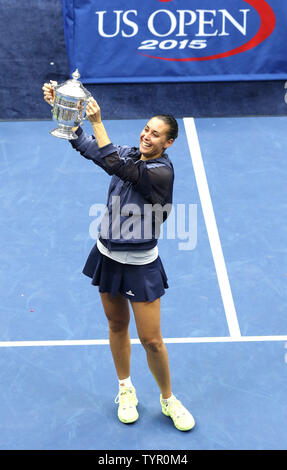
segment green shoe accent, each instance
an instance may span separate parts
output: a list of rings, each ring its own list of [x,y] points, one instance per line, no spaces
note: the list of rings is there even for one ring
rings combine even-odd
[[[136,407],[138,405],[138,401],[136,396],[135,387],[120,387],[120,390],[114,402],[119,404],[118,411],[118,417],[120,421],[126,424],[132,423],[136,421],[139,416]]]
[[[164,415],[170,417],[173,421],[176,428],[181,431],[188,431],[192,429],[195,425],[195,421],[193,417],[189,411],[185,408],[179,400],[178,401],[174,395],[168,404],[164,403],[163,399],[161,394],[160,397],[160,402],[162,407],[162,411]]]

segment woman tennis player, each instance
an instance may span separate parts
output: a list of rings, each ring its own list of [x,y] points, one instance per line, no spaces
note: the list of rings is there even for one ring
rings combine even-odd
[[[72,146],[86,158],[92,161],[112,176],[108,193],[107,208],[100,225],[97,242],[91,251],[82,272],[92,279],[92,284],[98,286],[104,311],[108,321],[110,346],[119,382],[119,392],[116,399],[118,406],[118,417],[122,423],[132,423],[138,419],[136,391],[131,380],[130,366],[131,346],[129,331],[130,312],[129,304],[132,308],[139,338],[146,352],[148,365],[160,389],[160,403],[164,414],[172,418],[176,428],[186,432],[195,426],[194,418],[172,392],[168,355],[162,338],[160,322],[161,312],[160,299],[168,286],[166,274],[158,253],[157,239],[160,225],[168,217],[168,211],[164,211],[172,202],[174,170],[166,151],[173,143],[178,133],[177,121],[171,115],[158,115],[151,118],[146,124],[139,137],[139,148],[113,145],[110,140],[102,121],[100,107],[92,97],[86,109],[86,114],[93,128],[93,136],[87,136],[81,127],[75,129],[78,139],[71,141]],[[54,100],[53,81],[43,85],[44,99],[49,103]]]

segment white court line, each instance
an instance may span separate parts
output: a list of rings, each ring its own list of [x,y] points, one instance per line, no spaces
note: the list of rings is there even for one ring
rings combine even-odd
[[[179,344],[202,343],[225,343],[248,342],[282,341],[287,342],[287,335],[277,335],[272,336],[255,336],[225,337],[200,337],[164,338],[164,342],[167,344]],[[94,340],[58,340],[36,341],[4,341],[0,342],[0,348],[11,347],[40,347],[63,346],[96,346],[109,345],[109,339],[96,339]],[[131,339],[131,344],[140,344],[140,339]]]
[[[225,312],[229,330],[230,337],[236,339],[241,337],[241,335],[235,308],[232,295],[226,268],[214,213],[204,166],[198,138],[195,123],[193,118],[184,118],[183,120],[192,161],[197,185],[202,208],[214,262]]]

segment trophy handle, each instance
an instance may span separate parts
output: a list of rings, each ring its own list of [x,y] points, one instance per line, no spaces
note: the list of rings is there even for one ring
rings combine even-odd
[[[86,102],[86,106],[85,104],[85,100],[81,101],[80,99],[79,104],[81,106],[82,104],[82,108],[80,107],[78,109],[78,117],[80,121],[79,124],[80,126],[83,122],[88,120],[87,116],[86,118],[85,108],[91,98],[91,96]],[[84,116],[83,118],[82,114],[84,110]]]
[[[87,106],[92,99],[92,96],[90,96],[87,101]],[[83,119],[83,121],[85,121],[89,119],[86,117],[86,113],[85,116]]]
[[[55,93],[55,88],[58,84],[57,81],[54,81],[50,80],[50,84],[51,86],[54,90]],[[54,104],[54,103],[52,99],[51,98],[49,103],[53,108]]]
[[[75,124],[78,126],[81,126],[84,121],[88,120],[89,119],[85,116],[83,119],[81,116],[81,120],[76,122]]]

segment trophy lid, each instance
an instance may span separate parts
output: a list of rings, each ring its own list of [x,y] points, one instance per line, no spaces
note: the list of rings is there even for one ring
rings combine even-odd
[[[91,94],[84,87],[80,81],[77,80],[81,77],[80,76],[78,69],[76,69],[76,70],[72,75],[73,79],[71,79],[55,87],[55,90],[63,95],[74,98],[79,99],[88,100],[91,96]]]

